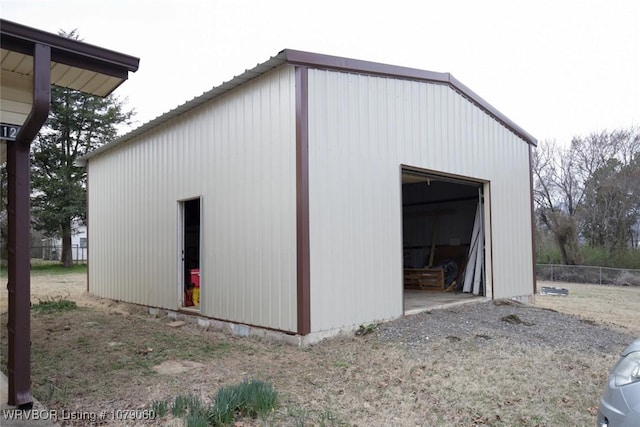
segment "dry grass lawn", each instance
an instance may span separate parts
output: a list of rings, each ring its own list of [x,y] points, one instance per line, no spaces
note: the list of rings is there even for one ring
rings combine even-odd
[[[569,296],[549,296],[537,295],[535,305],[578,316],[606,325],[632,335],[640,337],[640,321],[638,321],[640,309],[640,287],[625,287],[604,285],[548,282],[538,281],[538,291],[544,286],[569,289]]]
[[[423,346],[410,348],[400,342],[384,341],[375,333],[362,337],[342,337],[302,349],[252,338],[240,338],[188,324],[178,329],[167,326],[169,319],[151,317],[138,307],[92,297],[85,293],[85,276],[81,274],[34,276],[32,283],[33,302],[63,298],[76,301],[81,308],[74,311],[47,314],[34,312],[32,322],[33,394],[51,409],[111,414],[114,409],[149,409],[154,402],[172,401],[176,395],[194,393],[206,401],[221,387],[256,377],[271,382],[279,394],[279,408],[263,420],[241,420],[236,426],[270,425],[447,426],[594,426],[597,406],[608,372],[616,360],[618,351],[585,353],[569,349],[531,346],[500,336],[450,336],[433,339]],[[640,335],[640,288],[601,287],[588,285],[566,285],[570,290],[569,298],[537,296],[536,305],[580,316],[590,322],[599,323],[632,336]],[[182,425],[183,420],[167,415],[163,418],[137,422],[146,425]],[[6,330],[2,328],[2,369],[6,364]],[[131,425],[136,423],[115,420],[109,416],[103,421],[108,425]],[[158,374],[160,364],[174,368],[187,367]],[[86,425],[86,420],[70,424]]]

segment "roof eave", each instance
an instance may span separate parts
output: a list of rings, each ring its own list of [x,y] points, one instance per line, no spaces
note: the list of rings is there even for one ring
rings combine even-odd
[[[289,49],[284,49],[268,60],[245,72],[162,115],[146,123],[130,132],[78,159],[78,165],[84,166],[89,159],[155,127],[235,88],[284,63],[299,66],[398,78],[448,85],[501,123],[519,137],[529,144],[536,146],[537,140],[477,94],[463,84],[449,73],[443,73],[334,56]]]
[[[286,62],[285,50],[277,55],[249,70],[227,81],[163,114],[118,138],[109,143],[104,145],[77,159],[74,163],[78,166],[86,166],[89,159],[103,152],[111,149],[143,133],[160,125],[165,122],[181,115],[203,104],[228,92],[244,83],[253,79],[269,71]]]
[[[60,36],[0,18],[0,28],[3,48],[29,55],[32,55],[32,47],[35,43],[44,44],[51,47],[51,60],[73,66],[77,66],[116,77],[126,78],[126,72],[136,72],[139,66],[139,58],[89,44],[76,40]]]

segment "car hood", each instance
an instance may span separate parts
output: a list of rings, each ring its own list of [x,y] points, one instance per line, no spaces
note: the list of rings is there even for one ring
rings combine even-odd
[[[638,338],[630,344],[622,353],[621,355],[624,357],[633,352],[640,351],[640,338]]]

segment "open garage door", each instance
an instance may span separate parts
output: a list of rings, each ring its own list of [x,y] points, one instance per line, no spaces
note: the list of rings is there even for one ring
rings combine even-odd
[[[482,296],[486,293],[484,196],[483,191],[484,183],[447,176],[411,168],[402,168],[403,243],[404,291],[425,291],[432,295],[437,293],[464,294]]]

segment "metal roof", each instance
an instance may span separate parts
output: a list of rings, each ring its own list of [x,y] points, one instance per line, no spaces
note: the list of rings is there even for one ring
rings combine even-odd
[[[422,81],[448,85],[501,123],[529,144],[537,145],[537,140],[449,73],[442,73],[372,62],[320,54],[289,49],[285,49],[266,61],[245,72],[162,115],[146,123],[130,132],[78,159],[78,164],[83,165],[92,157],[126,142],[139,135],[199,106],[285,63],[313,68],[351,72],[362,74],[383,76],[402,79]]]

